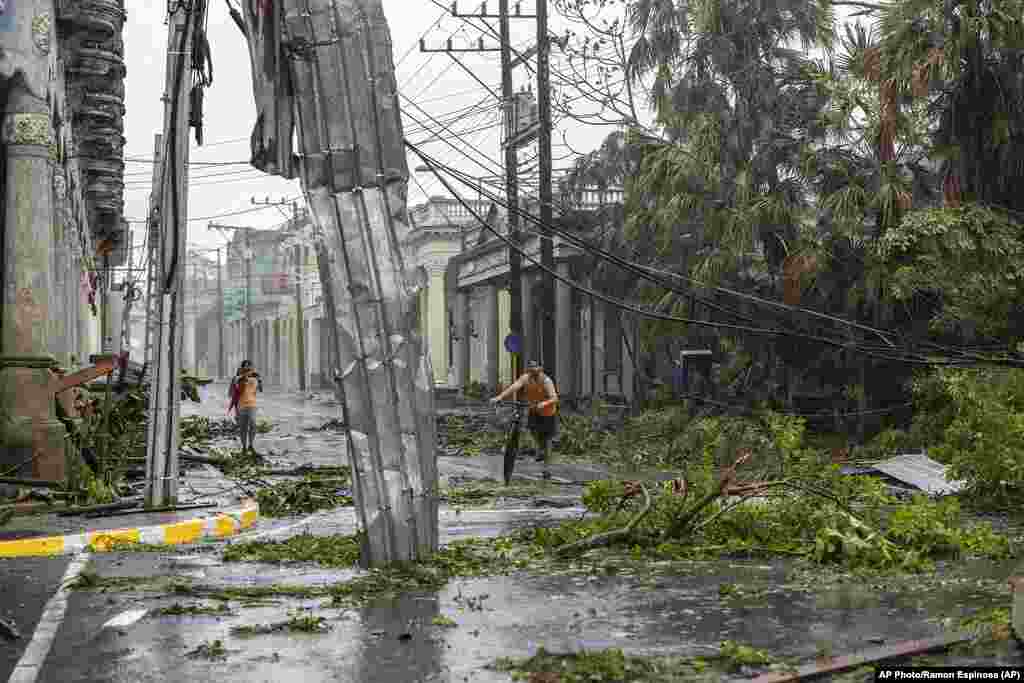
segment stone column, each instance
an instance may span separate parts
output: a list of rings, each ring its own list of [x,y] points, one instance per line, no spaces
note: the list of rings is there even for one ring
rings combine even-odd
[[[469,333],[470,335],[468,296],[466,292],[460,290],[456,295],[453,312],[456,339],[453,358],[454,364],[454,376],[455,386],[462,391],[469,384],[470,362]]]
[[[51,266],[54,277],[53,286],[49,294],[50,308],[50,329],[48,335],[51,341],[51,351],[60,366],[67,368],[71,349],[72,336],[68,329],[68,310],[75,300],[68,298],[68,281],[72,269],[71,254],[67,232],[71,226],[65,223],[66,183],[62,169],[56,168],[53,180],[53,197],[54,207],[52,225],[52,235]]]
[[[534,360],[540,360],[536,341],[536,317],[533,302],[533,294],[535,278],[533,273],[523,271],[520,276],[521,285],[522,315],[522,367],[525,368],[527,362]]]
[[[307,346],[307,361],[306,365],[308,373],[308,380],[307,387],[311,389],[320,388],[321,384],[321,379],[320,375],[321,371],[321,330],[322,320],[319,318],[309,320],[308,332],[306,336]]]
[[[492,284],[484,285],[485,297],[483,303],[483,329],[479,331],[485,345],[485,384],[492,389],[498,386],[499,378],[499,353],[500,345],[498,321],[498,288]]]
[[[574,324],[573,291],[569,285],[560,280],[556,280],[556,306],[555,317],[557,341],[556,348],[556,366],[553,371],[559,394],[569,397],[576,395],[574,364],[577,331]],[[570,263],[562,262],[557,265],[557,273],[563,278],[570,280]]]
[[[579,386],[577,388],[577,395],[589,397],[593,395],[593,388],[591,378],[592,345],[593,341],[591,334],[591,321],[593,314],[593,297],[584,295],[583,300],[581,322],[581,328],[579,332],[580,366],[581,370]]]
[[[427,335],[435,384],[440,385],[447,384],[448,372],[448,349],[449,339],[448,316],[445,286],[445,263],[426,265],[429,276],[429,282],[427,290],[427,316],[428,324]]]
[[[635,398],[636,356],[639,350],[635,348],[635,321],[630,314],[620,313],[620,342],[622,346],[621,356],[622,378],[622,393],[628,402],[633,402]]]
[[[104,333],[106,337],[110,339],[109,347],[111,353],[117,355],[122,351],[121,344],[122,335],[121,334],[125,306],[123,290],[109,290],[106,297],[106,303],[108,310],[106,317],[108,328]]]
[[[55,359],[49,353],[50,296],[53,283],[51,263],[53,212],[51,149],[53,133],[47,102],[31,95],[18,84],[9,93],[8,110],[3,118],[2,133],[6,149],[6,188],[3,242],[3,302],[0,335],[0,462],[18,475],[50,479],[62,478],[66,469],[66,430],[56,418],[53,385]]]
[[[273,329],[273,335],[271,351],[271,367],[272,383],[279,386],[282,383],[281,378],[281,365],[280,361],[282,342],[282,329],[283,323],[278,318],[272,321]]]
[[[595,398],[600,399],[601,394],[606,393],[605,370],[607,361],[605,341],[606,333],[605,311],[606,303],[599,301],[595,301],[593,310],[594,320],[594,374],[596,385],[594,392]]]
[[[184,337],[182,364],[182,368],[186,370],[189,374],[193,374],[197,372],[198,360],[196,350],[196,318],[197,312],[192,308],[186,308],[185,311],[183,331]]]

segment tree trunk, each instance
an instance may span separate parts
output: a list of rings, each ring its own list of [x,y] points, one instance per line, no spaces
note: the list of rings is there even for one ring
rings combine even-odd
[[[241,19],[250,48],[259,116],[253,136],[253,166],[284,177],[299,176],[313,217],[319,265],[342,405],[359,522],[364,535],[363,565],[372,566],[419,559],[435,550],[438,542],[433,377],[427,349],[415,315],[415,302],[423,281],[414,281],[403,260],[401,246],[410,229],[406,221],[406,185],[408,177],[389,30],[379,0],[288,0],[272,3],[244,0]],[[300,155],[291,157],[290,108],[281,103],[294,103]]]

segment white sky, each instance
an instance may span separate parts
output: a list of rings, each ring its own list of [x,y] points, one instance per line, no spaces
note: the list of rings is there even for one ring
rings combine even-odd
[[[204,96],[204,146],[197,147],[192,136],[191,162],[222,162],[249,161],[249,138],[256,116],[251,83],[249,58],[244,38],[231,20],[224,1],[211,0],[208,34],[213,58],[213,83]],[[478,103],[488,93],[444,54],[421,54],[418,45],[418,38],[442,16],[442,10],[430,0],[383,0],[393,39],[400,91],[437,118]],[[154,134],[162,132],[167,32],[164,2],[131,2],[128,6],[124,35],[127,67],[125,133],[125,159],[153,159]],[[248,166],[212,167],[191,166],[188,204],[190,245],[211,248],[225,243],[223,233],[208,230],[205,217],[252,209],[251,199],[301,199],[298,182],[267,176]],[[130,221],[145,218],[153,165],[128,161],[126,165],[125,215]],[[453,34],[457,44],[476,40],[482,33],[448,14],[426,37],[428,47],[439,47]],[[498,53],[457,55],[478,77],[500,93],[500,65]],[[597,146],[613,128],[572,123],[562,127],[574,149],[588,151]],[[283,211],[268,209],[217,219],[229,225],[270,227],[284,220]],[[489,174],[441,141],[424,146],[427,152],[475,176]],[[495,159],[501,159],[496,126],[467,135],[469,145],[453,141],[461,148],[471,147]],[[452,128],[472,131],[497,121],[498,109],[496,101],[488,112],[474,112]],[[512,21],[513,45],[532,44],[536,26],[532,20]],[[426,133],[407,118],[405,131],[409,139],[420,144],[439,127],[429,121]],[[555,168],[568,164],[560,132],[553,135]],[[415,174],[430,194],[443,194],[443,189],[431,176]],[[518,68],[516,86],[526,85],[532,77],[529,71]],[[410,181],[410,201],[415,202],[424,197],[415,181]],[[132,224],[136,245],[141,245],[144,233],[140,224]],[[422,113],[402,102],[403,110],[423,121]],[[466,12],[480,4],[461,1],[459,10]],[[480,160],[497,174],[501,166]],[[552,17],[551,30],[559,30],[558,17]],[[533,3],[525,2],[522,11],[532,13]],[[485,45],[494,46],[497,42],[485,35]],[[490,2],[488,11],[495,12],[498,2]],[[410,159],[410,171],[419,163]]]

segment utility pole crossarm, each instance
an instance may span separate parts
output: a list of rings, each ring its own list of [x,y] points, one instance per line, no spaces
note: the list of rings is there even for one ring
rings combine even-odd
[[[488,18],[497,19],[536,19],[536,15],[526,15],[521,13],[521,3],[515,3],[515,14],[500,11],[496,14],[488,13],[487,2],[483,2],[480,6],[480,11],[473,13],[465,13],[459,12],[457,1],[453,1],[450,11],[453,17],[462,18],[479,18],[484,19]],[[499,1],[499,7],[501,6]]]

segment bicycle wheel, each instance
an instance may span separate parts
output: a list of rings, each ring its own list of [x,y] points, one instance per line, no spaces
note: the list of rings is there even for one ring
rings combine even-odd
[[[507,438],[504,456],[504,481],[507,487],[510,483],[514,469],[515,463],[519,448],[520,428],[518,419],[510,428]]]

